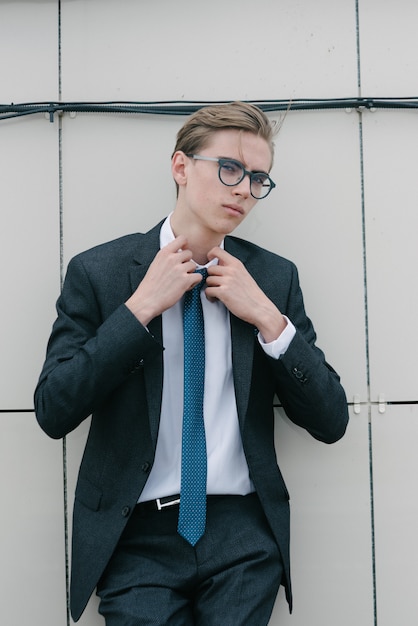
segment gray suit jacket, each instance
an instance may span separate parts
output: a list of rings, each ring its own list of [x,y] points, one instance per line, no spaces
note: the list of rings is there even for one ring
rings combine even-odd
[[[144,486],[153,462],[159,423],[163,376],[161,316],[151,321],[148,333],[124,304],[141,281],[159,248],[160,223],[147,234],[133,234],[94,248],[77,256],[70,262],[62,292],[57,304],[57,317],[49,342],[46,360],[35,392],[36,417],[44,431],[53,438],[64,437],[92,413],[92,421],[77,483],[73,516],[71,609],[74,620],[79,618],[105,568]],[[251,243],[227,236],[224,249],[241,260],[265,293],[296,326],[297,332],[285,355],[277,361],[267,357],[259,345],[254,327],[231,315],[233,377],[243,445],[251,477],[281,552],[285,567],[284,587],[291,608],[289,556],[289,496],[277,463],[274,445],[273,397],[276,393],[289,418],[322,442],[332,443],[344,435],[348,419],[346,399],[337,374],[325,361],[323,353],[315,346],[315,332],[305,312],[296,269],[292,263]]]

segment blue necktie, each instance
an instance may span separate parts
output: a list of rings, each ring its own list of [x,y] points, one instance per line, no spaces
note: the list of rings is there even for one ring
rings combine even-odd
[[[203,413],[205,362],[204,322],[200,294],[201,289],[207,277],[207,269],[195,270],[203,275],[202,281],[190,291],[186,292],[184,302],[184,395],[182,449],[180,504],[178,524],[178,531],[193,547],[204,533],[206,522],[206,493],[207,463],[206,444]]]

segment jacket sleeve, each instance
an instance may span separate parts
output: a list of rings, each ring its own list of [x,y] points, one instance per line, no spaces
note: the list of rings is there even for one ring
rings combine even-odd
[[[46,359],[34,395],[36,417],[43,430],[52,438],[61,438],[75,428],[105,401],[106,397],[152,354],[158,353],[163,348],[139,322],[124,304],[119,304],[105,319],[97,292],[80,257],[75,257],[69,264],[62,292],[57,303],[57,315],[48,344]]]
[[[276,380],[276,393],[288,417],[296,424],[304,428],[315,438],[326,443],[332,443],[338,440],[344,435],[348,421],[348,412],[346,396],[337,373],[326,361],[323,352],[315,345],[316,335],[312,323],[306,314],[296,268],[292,263],[291,284],[285,313],[296,327],[296,333],[286,352],[276,361],[268,357],[273,368]]]

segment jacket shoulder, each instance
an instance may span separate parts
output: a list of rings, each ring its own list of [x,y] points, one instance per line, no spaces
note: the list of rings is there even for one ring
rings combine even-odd
[[[71,259],[71,263],[75,262],[88,263],[94,261],[95,259],[100,260],[105,258],[114,257],[127,256],[131,258],[140,247],[144,236],[144,233],[135,233],[133,234],[125,235],[110,241],[104,242],[77,254]]]
[[[286,269],[291,272],[296,269],[294,262],[276,253],[266,249],[252,242],[233,236],[228,236],[225,241],[226,241],[225,247],[235,256],[251,264],[255,263],[282,269]]]

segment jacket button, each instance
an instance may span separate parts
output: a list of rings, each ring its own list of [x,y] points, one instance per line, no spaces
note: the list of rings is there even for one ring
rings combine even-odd
[[[128,506],[124,506],[121,511],[122,516],[127,518],[130,512],[130,507]]]
[[[303,383],[307,381],[307,379],[304,375],[303,372],[295,367],[294,369],[293,367],[293,373],[296,378],[301,382]]]
[[[150,469],[151,465],[149,462],[144,462],[141,467],[141,468],[144,473],[148,473]]]
[[[134,374],[136,372],[144,366],[144,359],[140,359],[140,360],[135,362],[131,362],[129,366],[129,370],[128,370],[130,374]]]

